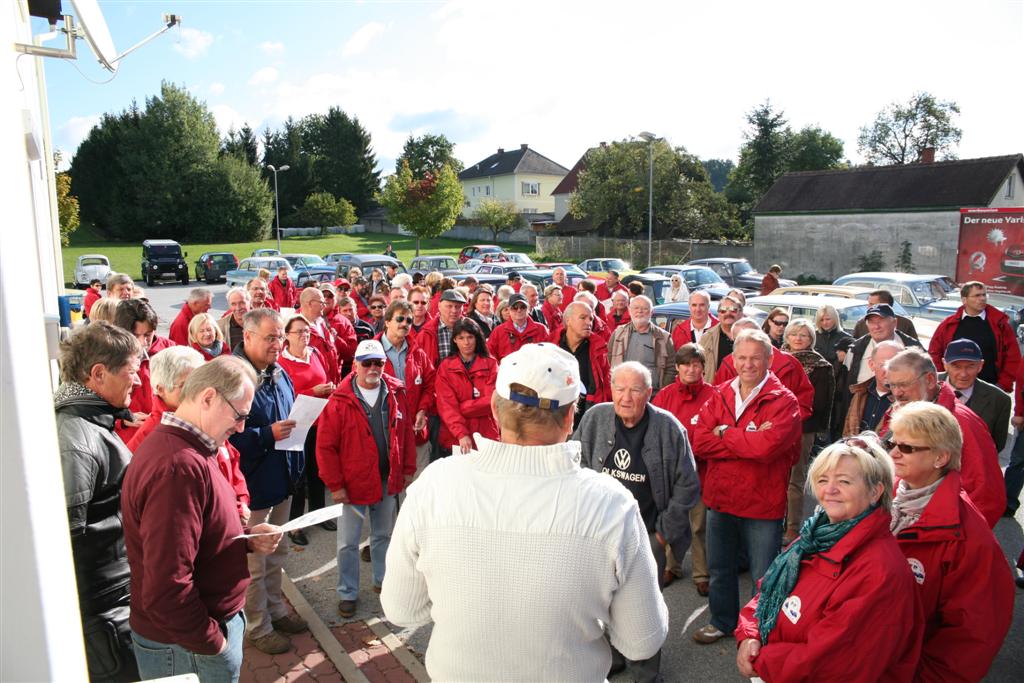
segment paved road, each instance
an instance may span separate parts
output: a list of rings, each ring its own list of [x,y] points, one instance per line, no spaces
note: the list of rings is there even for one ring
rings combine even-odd
[[[711,646],[698,645],[692,639],[692,632],[707,623],[707,600],[697,594],[690,580],[686,578],[668,587],[664,593],[671,617],[670,634],[663,651],[663,671],[666,681],[691,681],[703,683],[744,679],[735,671],[735,642],[726,638]],[[314,527],[310,532],[311,544],[305,548],[293,547],[287,565],[289,575],[328,625],[342,623],[336,612],[337,598],[333,589],[337,579],[334,534]],[[1017,590],[1012,628],[985,681],[1000,682],[1019,681],[1024,670],[1024,591]],[[161,321],[161,334],[165,334],[169,323],[177,313],[192,286],[168,283],[145,289]],[[1024,511],[1023,507],[1015,519],[1002,519],[994,530],[1011,564],[1024,546]],[[356,618],[383,617],[378,596],[372,592],[369,565],[364,563],[361,567],[361,590]],[[396,629],[396,633],[416,652],[423,653],[429,640],[430,626],[409,630]],[[207,287],[214,292],[213,313],[217,317],[226,310],[226,285],[221,284]],[[740,595],[749,595],[749,578],[745,574]],[[616,682],[630,680],[621,674],[612,680]],[[852,657],[852,653],[837,653],[837,656]],[[683,567],[689,568],[688,557]]]

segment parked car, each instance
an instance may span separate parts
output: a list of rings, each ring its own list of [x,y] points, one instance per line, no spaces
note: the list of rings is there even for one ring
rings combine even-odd
[[[825,305],[833,305],[837,310],[843,329],[851,332],[859,320],[866,314],[868,307],[866,300],[857,298],[817,295],[784,294],[780,295],[771,294],[749,298],[746,304],[762,311],[766,314],[776,307],[785,309],[791,318],[800,317],[813,321],[819,309]],[[937,326],[936,321],[914,316],[910,311],[897,302],[893,305],[894,313],[912,319],[922,345],[926,347]]]
[[[530,257],[526,253],[520,252],[506,252],[503,259],[508,262],[530,266],[534,265],[534,263]]]
[[[409,272],[413,274],[420,273],[424,275],[434,271],[442,273],[442,275],[456,277],[462,277],[466,274],[453,257],[447,256],[420,256],[414,258],[411,262],[409,268]]]
[[[620,277],[629,274],[636,274],[639,272],[632,269],[630,264],[621,259],[615,258],[594,258],[587,259],[578,264],[578,268],[588,274],[589,276],[597,278],[603,281],[608,271],[614,270],[618,272]]]
[[[642,274],[650,273],[662,275],[669,278],[673,275],[680,275],[690,292],[701,290],[707,292],[712,300],[718,300],[725,296],[731,288],[715,271],[710,268],[703,266],[675,265],[650,266],[643,270]]]
[[[99,254],[87,254],[77,257],[73,278],[73,286],[83,288],[88,287],[90,281],[94,279],[98,279],[102,281],[105,286],[107,280],[112,271],[109,260],[106,256]]]
[[[366,275],[375,268],[379,269],[384,272],[387,265],[394,265],[399,273],[407,272],[403,263],[396,258],[380,254],[354,254],[344,253],[338,255],[333,267],[336,277],[346,277],[351,268],[358,267]]]
[[[457,259],[460,264],[464,263],[468,260],[473,259],[479,259],[485,262],[489,257],[491,261],[497,260],[506,253],[502,247],[495,245],[487,245],[481,244],[464,247],[460,252]]]
[[[524,284],[528,282],[538,287],[542,297],[544,288],[554,283],[553,278],[553,269],[547,268],[536,268],[519,271]],[[570,272],[567,269],[566,276],[568,284],[574,286],[578,285],[579,281],[586,278],[586,273]]]
[[[495,262],[491,263],[482,263],[476,267],[472,274],[476,275],[493,273],[506,275],[512,272],[516,272],[521,274],[529,270],[535,269],[533,265],[528,266],[524,264],[504,262]]]
[[[324,261],[333,266],[336,266],[339,262],[352,256],[353,254],[349,252],[336,252],[325,254],[323,257]]]
[[[195,263],[195,280],[204,280],[208,285],[225,278],[228,271],[236,269],[238,265],[238,259],[231,252],[204,252]]]
[[[566,271],[567,275],[576,275],[582,278],[589,276],[585,271],[581,270],[576,264],[560,262],[549,262],[547,263],[536,263],[535,266],[539,269],[548,269],[553,270],[559,267]]]
[[[673,302],[657,305],[652,310],[652,321],[664,329],[671,332],[676,324],[691,317],[688,302]],[[744,309],[744,317],[749,317],[755,320],[760,324],[766,319],[767,313],[748,304]],[[709,311],[716,316],[720,301],[712,301]]]
[[[779,287],[768,294],[773,295],[797,295],[820,296],[835,296],[845,298],[855,298],[867,300],[869,295],[875,288],[867,287],[838,285],[800,285],[791,287]]]
[[[280,251],[276,249],[272,248],[262,248],[254,250],[250,255],[254,257],[269,256],[276,256],[280,255]]]
[[[745,258],[716,257],[690,261],[687,265],[695,265],[708,267],[715,271],[730,288],[737,288],[749,292],[759,293],[764,274],[757,272]],[[796,282],[792,280],[780,278],[779,286],[796,286]]]
[[[240,286],[245,287],[249,281],[258,276],[258,270],[263,269],[268,270],[273,278],[279,267],[284,266],[291,270],[291,266],[287,260],[279,256],[262,256],[243,259],[235,270],[228,271],[225,276],[228,287]]]
[[[621,278],[621,283],[627,286],[633,282],[641,282],[644,287],[644,295],[651,299],[655,305],[663,303],[671,287],[671,282],[670,278],[654,273],[640,273],[627,275]]]
[[[920,275],[908,273],[888,272],[864,272],[848,274],[836,279],[833,284],[883,289],[891,292],[894,299],[913,315],[939,321],[954,313],[959,305],[959,297],[955,301],[947,298],[944,286],[938,283],[935,275]]]
[[[157,281],[169,276],[185,285],[189,284],[189,273],[185,259],[187,252],[182,253],[181,246],[176,241],[164,239],[156,239],[152,240],[145,240],[142,245],[141,272],[142,278],[148,286],[153,286]]]
[[[295,283],[296,287],[301,288],[307,280],[313,279],[319,282],[332,281],[335,276],[335,268],[329,264],[320,256],[313,254],[282,254],[281,258],[285,259],[291,267],[290,277]]]

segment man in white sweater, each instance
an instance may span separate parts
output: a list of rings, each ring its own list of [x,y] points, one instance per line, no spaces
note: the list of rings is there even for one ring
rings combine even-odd
[[[502,360],[491,405],[501,430],[501,443],[475,436],[481,450],[435,461],[408,490],[391,539],[381,600],[387,620],[404,627],[434,621],[425,663],[432,680],[455,681],[510,680],[603,681],[612,662],[609,642],[631,660],[645,660],[659,651],[668,633],[668,612],[658,586],[654,560],[643,521],[633,497],[617,481],[580,467],[580,443],[565,441],[572,430],[574,409],[583,388],[575,358],[552,343],[528,345]]]

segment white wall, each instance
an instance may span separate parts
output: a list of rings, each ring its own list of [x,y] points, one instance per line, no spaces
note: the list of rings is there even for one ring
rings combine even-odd
[[[57,295],[63,279],[55,236],[53,177],[45,100],[38,95],[45,89],[35,56],[18,57],[11,45],[30,41],[29,22],[24,1],[3,3],[0,12],[0,41],[6,48],[0,114],[0,157],[5,165],[3,191],[4,229],[0,231],[0,464],[0,490],[3,502],[0,535],[0,681],[76,681],[85,679],[85,661],[52,404],[53,364],[48,357],[43,315],[57,313]],[[30,139],[40,149],[39,159],[30,159],[25,140]]]
[[[993,208],[1024,207],[1024,186],[1022,186],[1022,177],[1017,168],[1014,168],[1010,175],[1012,176],[1013,196],[1008,198],[1006,195],[1008,179],[1004,181],[993,200],[989,205]]]

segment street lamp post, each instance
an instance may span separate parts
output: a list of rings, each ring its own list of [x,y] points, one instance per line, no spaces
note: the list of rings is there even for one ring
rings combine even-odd
[[[652,266],[653,226],[653,142],[657,140],[657,136],[647,131],[643,131],[638,136],[647,141],[649,150],[649,196],[648,219],[648,256],[647,267]]]
[[[283,165],[279,168],[275,168],[275,166],[267,163],[266,168],[273,172],[274,180],[275,212],[276,220],[277,249],[280,254],[281,250],[280,216],[279,211],[278,186],[277,177],[278,172],[284,172],[290,169],[290,165]]]

